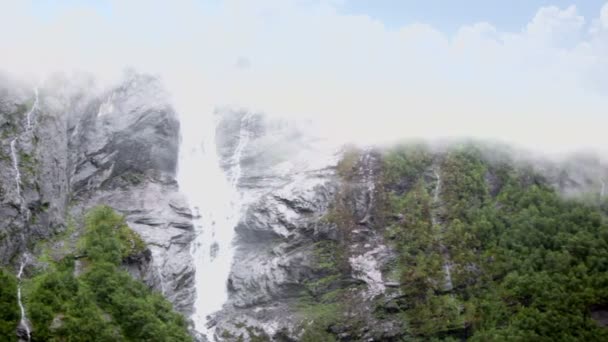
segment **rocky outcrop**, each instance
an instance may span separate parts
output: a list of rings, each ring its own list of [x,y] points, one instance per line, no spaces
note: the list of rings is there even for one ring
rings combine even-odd
[[[179,142],[179,120],[158,80],[150,76],[130,74],[121,85],[90,101],[82,115],[76,117],[69,123],[70,181],[73,205],[70,211],[76,215],[97,204],[107,204],[125,215],[129,226],[140,234],[147,243],[151,253],[151,265],[144,263],[139,271],[134,273],[163,293],[181,312],[190,313],[193,293],[193,270],[189,247],[193,236],[191,218],[186,200],[179,193],[176,176]]]
[[[249,119],[250,141],[244,149],[240,162],[242,175],[238,185],[238,189],[244,201],[243,214],[236,228],[235,248],[233,265],[228,281],[229,299],[222,310],[212,320],[217,324],[216,337],[222,340],[230,340],[230,336],[266,334],[273,335],[283,331],[291,331],[299,322],[299,316],[295,307],[305,280],[312,277],[311,258],[313,238],[317,229],[316,225],[327,211],[336,190],[337,180],[333,168],[338,157],[327,150],[320,150],[320,142],[310,137],[305,141],[301,129],[283,122],[269,120],[262,115],[255,114]],[[239,130],[236,126],[247,112],[222,112],[223,119],[217,130],[218,151],[224,168],[230,174],[232,154],[238,143],[238,137],[233,133]]]
[[[160,291],[183,313],[191,314],[194,291],[192,280],[193,272],[190,245],[193,235],[190,211],[184,197],[179,193],[176,175],[179,141],[179,121],[158,79],[128,71],[118,86],[105,91],[96,91],[90,78],[67,79],[60,77],[51,78],[39,88],[39,102],[32,118],[32,128],[28,130],[26,113],[32,105],[32,95],[25,85],[6,81],[1,83],[4,88],[0,92],[2,136],[0,166],[0,214],[3,218],[0,229],[0,256],[4,264],[36,241],[50,236],[65,229],[68,218],[74,219],[81,228],[84,212],[95,205],[106,204],[124,214],[130,227],[137,231],[148,244],[149,251],[136,260],[129,260],[125,266],[134,275]],[[16,137],[21,175],[21,199],[17,193],[10,156],[10,141]]]

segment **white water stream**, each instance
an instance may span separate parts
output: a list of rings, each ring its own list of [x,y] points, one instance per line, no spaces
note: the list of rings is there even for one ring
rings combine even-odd
[[[600,195],[600,199],[604,197],[605,195],[605,191],[606,185],[604,181],[605,180],[600,180],[602,187],[601,185]]]
[[[15,172],[14,180],[15,178],[16,188],[17,194],[21,201],[23,206],[23,201],[21,197],[21,175],[19,167],[19,161],[17,151],[17,143],[20,137],[20,135],[11,140],[10,146],[12,165]],[[32,130],[32,116],[38,107],[39,97],[37,86],[34,90],[35,95],[33,104],[31,109],[27,112],[26,117],[27,122],[26,129],[26,133]]]
[[[241,119],[237,145],[230,160],[229,170],[222,170],[216,144],[216,131],[219,117],[210,116],[206,119],[182,117],[182,139],[178,177],[180,191],[186,195],[195,217],[194,221],[196,236],[192,250],[195,268],[195,281],[196,295],[193,319],[196,330],[212,341],[215,328],[209,326],[208,316],[220,310],[228,298],[227,283],[233,257],[232,242],[235,228],[241,216],[241,200],[237,187],[241,174],[241,155],[249,140],[247,128],[251,115],[245,115]]]
[[[22,213],[26,215],[26,220],[29,220],[29,212],[27,209],[25,201],[22,196],[21,181],[21,173],[19,167],[19,161],[17,149],[17,143],[20,137],[19,135],[10,141],[10,146],[12,165],[15,173],[14,177],[16,190],[20,203]],[[17,291],[18,304],[20,309],[21,318],[20,321],[20,325],[25,331],[27,335],[27,341],[30,341],[31,331],[28,322],[24,305],[23,306],[21,291],[21,282],[24,268],[27,264],[28,260],[27,254],[24,254],[17,277],[19,281]],[[32,117],[38,106],[39,99],[38,88],[34,89],[35,98],[31,109],[26,114],[26,134],[32,130]],[[25,241],[25,237],[22,231],[22,237]]]
[[[18,138],[19,137],[15,137],[10,143],[11,157],[13,168],[15,172],[14,179],[15,181],[17,194],[21,202],[22,202],[21,197],[21,175],[19,167],[19,161],[16,149],[16,145]]]
[[[17,295],[18,299],[18,303],[20,310],[21,317],[19,325],[25,330],[27,337],[27,341],[29,342],[31,338],[31,329],[30,329],[26,313],[25,308],[22,301],[21,286],[23,271],[28,262],[28,258],[27,254],[24,254],[22,259],[17,277],[19,282],[18,285]]]
[[[440,244],[440,249],[443,256],[444,262],[443,268],[445,273],[445,286],[444,286],[446,290],[453,290],[453,284],[451,274],[451,263],[446,245]],[[440,196],[442,181],[440,173],[434,167],[433,171],[436,178],[436,185],[434,190],[433,199],[433,203],[435,207],[434,212],[440,205]],[[439,227],[440,223],[435,212],[431,216],[432,225]],[[442,234],[442,232],[439,233]]]

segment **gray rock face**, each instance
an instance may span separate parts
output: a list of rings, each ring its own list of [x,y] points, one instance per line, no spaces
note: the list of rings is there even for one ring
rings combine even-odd
[[[357,221],[348,239],[353,241],[348,248],[352,272],[341,279],[342,284],[364,284],[356,295],[360,298],[362,316],[372,322],[373,297],[385,291],[383,272],[392,255],[373,223],[374,186],[378,161],[371,152],[366,152],[357,164],[354,178],[345,182],[336,172],[336,165],[341,156],[340,150],[306,131],[306,123],[290,123],[270,120],[261,115],[255,115],[254,123],[250,123],[252,139],[245,149],[241,161],[242,177],[239,183],[239,190],[245,200],[245,211],[236,229],[234,261],[228,282],[229,298],[223,309],[214,316],[217,340],[231,340],[243,336],[246,340],[253,335],[266,335],[279,340],[296,339],[304,317],[298,308],[307,284],[323,277],[314,266],[315,243],[324,240],[337,240],[345,238],[335,225],[324,219],[344,188],[350,192],[344,198]],[[236,144],[234,135],[241,117],[247,113],[224,113],[224,120],[218,130],[218,149],[224,160],[223,166],[230,172],[230,157]],[[391,331],[385,325],[380,330]]]
[[[273,121],[261,115],[253,115],[241,112],[224,112],[217,133],[217,145],[224,169],[229,173],[233,166],[231,157],[239,139],[234,133],[240,131],[239,124],[243,115],[250,115],[248,122],[250,140],[244,150],[240,163],[242,174],[238,188],[244,201],[244,213],[236,229],[234,261],[228,281],[229,299],[223,310],[215,315],[217,339],[224,340],[227,335],[248,335],[246,328],[254,328],[271,336],[281,330],[291,330],[299,321],[299,315],[294,309],[304,282],[312,276],[312,269],[309,265],[316,225],[327,211],[335,193],[337,182],[334,167],[337,160],[336,151],[320,148],[321,141],[305,136],[300,128],[285,122]]]
[[[149,251],[136,260],[129,260],[125,266],[132,274],[160,291],[175,304],[176,309],[188,315],[191,311],[194,292],[192,280],[193,270],[189,244],[193,238],[191,215],[184,197],[179,192],[175,178],[179,143],[179,120],[157,78],[128,72],[120,85],[105,92],[95,91],[89,78],[67,80],[60,77],[49,80],[40,89],[39,104],[33,115],[32,129],[27,130],[25,113],[33,103],[27,87],[7,81],[0,83],[0,123],[2,138],[0,148],[0,214],[3,218],[0,229],[0,261],[7,263],[30,244],[65,228],[67,217],[78,219],[91,207],[101,204],[109,205],[125,215],[127,222],[148,243]],[[20,158],[19,167],[22,177],[22,199],[17,193],[10,155],[10,141],[18,136],[16,144]]]
[[[191,219],[186,201],[179,193],[175,179],[179,144],[179,122],[160,83],[154,77],[131,74],[121,85],[90,101],[82,115],[74,117],[69,124],[70,137],[69,146],[71,167],[70,180],[74,200],[77,204],[70,210],[75,214],[99,204],[107,204],[125,215],[129,226],[139,233],[147,243],[151,253],[151,260],[132,273],[160,291],[176,305],[176,309],[187,314],[191,312],[193,289],[192,279],[193,271],[189,247],[193,237]]]
[[[9,264],[36,242],[63,230],[69,217],[79,219],[91,207],[104,203],[124,214],[128,223],[148,244],[148,251],[126,261],[124,267],[134,276],[160,291],[184,314],[191,315],[194,296],[194,268],[190,249],[194,238],[193,215],[176,182],[180,125],[167,95],[154,77],[130,73],[120,85],[103,92],[96,91],[90,79],[52,79],[40,87],[38,107],[33,111],[31,129],[27,124],[27,114],[35,101],[32,87],[0,76],[0,246],[0,264]],[[352,322],[364,322],[363,328],[333,327],[342,340],[391,340],[400,332],[399,322],[378,320],[372,311],[380,305],[388,312],[399,309],[399,282],[389,274],[394,255],[373,210],[380,162],[373,150],[364,150],[349,170],[349,178],[339,176],[337,165],[342,150],[313,135],[305,122],[286,122],[251,113],[224,111],[217,132],[217,144],[222,166],[230,176],[238,165],[241,170],[238,186],[244,205],[243,215],[235,228],[234,259],[228,282],[229,300],[213,318],[218,340],[230,340],[227,336],[249,336],[248,328],[280,340],[297,339],[298,328],[304,318],[298,307],[303,292],[309,291],[307,284],[324,277],[314,266],[315,244],[322,241],[339,242],[346,246],[347,264],[335,286],[355,285],[351,295],[357,307],[347,312]],[[549,163],[529,165],[540,170],[555,187],[567,195],[593,191],[600,194],[608,181],[605,167],[594,158],[583,158],[562,164]],[[325,218],[339,204],[352,219],[346,232]],[[245,116],[247,116],[248,141],[238,161],[234,157]],[[492,191],[500,188],[497,178],[488,173],[488,182]],[[16,155],[20,181],[18,185],[12,155]]]
[[[54,131],[50,133],[36,125],[27,126],[27,115],[30,111],[34,102],[34,91],[23,84],[6,78],[0,80],[0,215],[2,219],[0,223],[0,262],[5,264],[13,260],[16,255],[25,251],[31,242],[48,236],[63,227],[67,200],[66,153],[65,149],[67,138],[61,119],[51,113],[43,118],[38,118],[43,110],[39,107],[32,112],[32,121],[40,121]]]

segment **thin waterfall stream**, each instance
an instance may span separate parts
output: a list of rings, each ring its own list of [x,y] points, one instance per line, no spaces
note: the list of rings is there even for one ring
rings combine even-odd
[[[12,163],[15,174],[14,177],[16,187],[16,191],[20,201],[21,206],[23,206],[22,202],[21,187],[21,175],[19,167],[19,160],[18,158],[16,144],[19,137],[17,137],[12,140],[10,144],[11,156]]]
[[[18,147],[17,143],[18,143],[22,135],[30,132],[33,128],[33,115],[38,108],[39,98],[38,87],[34,88],[34,101],[32,107],[26,114],[26,130],[20,135],[11,140],[10,144],[11,160],[15,175],[14,176],[16,192],[18,197],[21,213],[29,220],[30,213],[22,193],[22,184],[21,173],[19,167],[19,157],[17,149]],[[25,307],[22,300],[22,278],[24,269],[29,261],[28,254],[24,252],[17,276],[18,280],[17,297],[21,316],[19,325],[19,329],[25,333],[26,342],[31,340],[31,329],[27,317]],[[25,243],[25,236],[22,231],[21,236]]]
[[[441,223],[438,218],[436,212],[441,205],[441,201],[440,196],[442,181],[440,173],[439,166],[433,168],[433,172],[436,179],[436,183],[433,192],[433,205],[435,208],[431,215],[431,219],[433,226],[437,226],[440,230],[440,234],[443,234],[443,227],[441,227]],[[447,248],[442,242],[440,245],[440,250],[443,257],[443,267],[445,274],[445,289],[449,291],[453,289],[453,284],[451,274],[451,263],[449,253]]]
[[[19,305],[21,318],[20,317],[19,327],[24,333],[25,331],[26,339],[29,342],[31,339],[31,329],[27,317],[24,305],[22,299],[22,287],[21,289],[22,281],[23,271],[29,260],[27,253],[24,253],[22,259],[17,276],[18,280],[18,287],[17,291],[18,305]]]

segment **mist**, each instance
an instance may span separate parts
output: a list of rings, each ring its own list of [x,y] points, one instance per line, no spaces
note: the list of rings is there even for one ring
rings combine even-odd
[[[313,121],[318,134],[334,141],[367,144],[384,144],[406,139],[451,139],[465,137],[502,142],[547,153],[569,153],[581,150],[592,150],[608,156],[608,2],[594,16],[586,19],[572,6],[561,8],[549,6],[529,14],[529,22],[518,31],[507,32],[489,22],[474,22],[461,27],[456,33],[447,33],[425,23],[413,23],[397,28],[388,28],[381,22],[364,15],[346,15],[339,11],[340,1],[257,1],[255,6],[249,2],[236,0],[218,1],[105,1],[56,6],[42,11],[38,2],[9,0],[0,11],[0,70],[34,84],[58,72],[69,74],[84,72],[93,74],[100,88],[116,83],[126,67],[161,76],[178,112],[191,123],[225,107],[261,112],[273,117]]]

